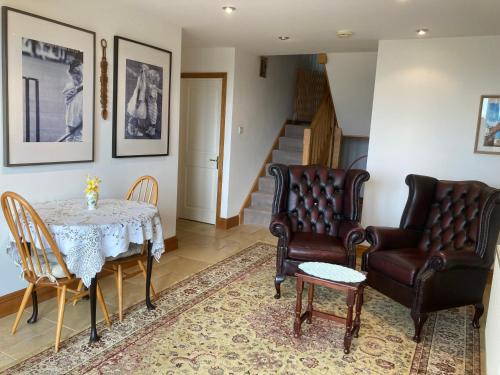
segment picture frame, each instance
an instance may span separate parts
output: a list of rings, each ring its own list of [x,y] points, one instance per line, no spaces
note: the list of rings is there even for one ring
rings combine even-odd
[[[95,60],[96,36],[95,32],[65,23],[9,7],[2,6],[2,36],[4,135],[4,167],[89,162],[94,162],[95,94]]]
[[[113,135],[112,158],[169,156],[170,105],[171,81],[172,52],[165,49],[119,36],[114,36],[114,43],[113,110]]]
[[[500,95],[481,95],[476,133],[474,153],[484,154],[500,155]]]

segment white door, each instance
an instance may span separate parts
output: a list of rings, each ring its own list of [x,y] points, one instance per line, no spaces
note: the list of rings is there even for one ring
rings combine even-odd
[[[182,218],[215,224],[217,197],[219,137],[221,114],[222,79],[206,78],[182,78],[181,83],[181,114],[180,118],[181,132],[181,157],[180,164],[181,168],[180,177],[181,181],[180,188],[179,216]]]

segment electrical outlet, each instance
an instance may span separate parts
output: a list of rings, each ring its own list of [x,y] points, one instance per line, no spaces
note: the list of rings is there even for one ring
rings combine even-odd
[[[243,134],[244,130],[243,126],[239,126],[238,129],[238,134]]]

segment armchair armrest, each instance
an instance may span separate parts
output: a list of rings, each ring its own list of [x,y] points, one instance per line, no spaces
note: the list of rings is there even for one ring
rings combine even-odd
[[[356,221],[342,221],[340,225],[338,234],[342,241],[344,246],[348,252],[355,251],[354,246],[363,242],[365,238],[365,231],[360,224]]]
[[[487,269],[489,268],[482,258],[472,250],[454,251],[456,250],[443,250],[445,251],[438,252],[432,255],[427,262],[427,267],[436,271],[444,271],[456,269],[478,268]]]
[[[269,227],[271,234],[285,241],[284,245],[287,245],[290,238],[291,226],[289,218],[287,214],[284,212],[272,215],[271,222]]]
[[[406,248],[417,247],[421,235],[420,231],[406,229],[385,227],[376,227],[370,226],[366,228],[366,239],[371,245],[371,249],[368,251],[386,250],[402,248]]]

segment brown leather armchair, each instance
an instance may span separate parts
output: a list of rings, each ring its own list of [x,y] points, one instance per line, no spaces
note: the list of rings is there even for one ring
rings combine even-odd
[[[474,327],[479,328],[479,320],[484,310],[482,299],[488,273],[494,259],[494,254],[500,227],[500,191],[477,181],[443,181],[430,177],[415,175],[408,175],[405,182],[409,187],[409,195],[399,228],[370,227],[366,228],[366,236],[371,246],[363,255],[362,269],[368,272],[367,282],[370,286],[411,309],[411,313],[415,327],[414,341],[419,342],[422,328],[430,312],[471,304],[476,306],[473,321]]]
[[[360,224],[360,191],[363,183],[369,179],[369,173],[363,170],[351,170],[331,169],[319,166],[289,166],[274,164],[269,167],[269,173],[275,177],[276,182],[270,227],[271,234],[278,237],[276,275],[275,281],[276,293],[275,298],[280,298],[280,285],[285,279],[286,275],[294,275],[299,264],[305,261],[318,261],[345,265],[355,268],[355,246],[364,241],[364,231]]]

